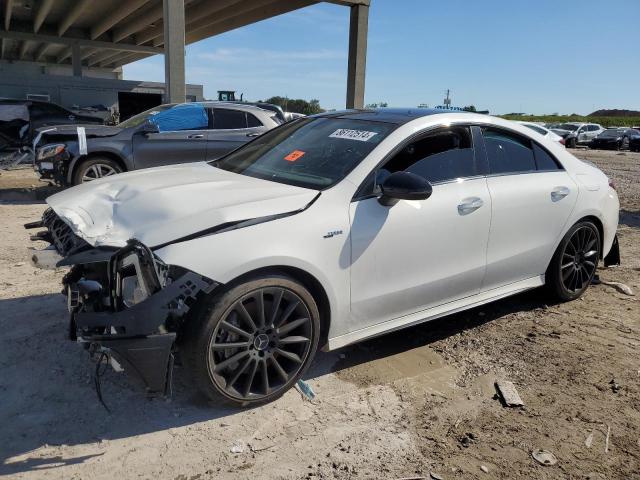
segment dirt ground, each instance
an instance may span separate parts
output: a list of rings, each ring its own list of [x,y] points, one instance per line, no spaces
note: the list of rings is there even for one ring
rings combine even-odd
[[[293,389],[273,404],[247,410],[223,408],[206,402],[177,367],[171,399],[146,399],[137,386],[113,371],[103,378],[102,391],[111,414],[97,401],[92,382],[92,366],[81,347],[65,339],[67,317],[64,297],[59,294],[62,273],[33,269],[28,260],[29,236],[21,224],[39,218],[45,204],[28,198],[42,198],[44,191],[29,169],[0,174],[0,460],[0,473],[15,478],[102,479],[147,478],[185,480],[205,479],[400,478],[485,479],[640,479],[640,154],[578,150],[576,155],[593,161],[616,181],[622,204],[620,238],[623,266],[600,270],[601,279],[623,282],[637,293],[631,297],[605,285],[592,286],[581,300],[563,304],[548,304],[542,291],[534,291],[329,353],[320,353],[306,378],[318,396],[312,404]],[[506,409],[495,396],[494,380],[500,378],[514,382],[526,406]],[[536,449],[546,449],[558,457],[555,466],[541,466],[530,455]]]

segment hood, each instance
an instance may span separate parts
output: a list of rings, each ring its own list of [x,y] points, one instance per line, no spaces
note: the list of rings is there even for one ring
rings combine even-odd
[[[86,136],[88,138],[105,137],[114,136],[123,131],[123,129],[116,126],[110,126],[91,124],[74,124],[72,125],[61,125],[53,127],[44,127],[37,129],[37,133],[43,133],[43,137],[48,138],[62,139],[77,138],[77,127],[84,127]]]
[[[93,246],[106,246],[123,247],[129,239],[135,238],[149,247],[153,247],[196,234],[230,222],[237,222],[296,211],[304,208],[318,195],[317,191],[250,177],[225,171],[203,162],[139,170],[79,185],[47,198],[47,203],[72,229],[80,237]]]

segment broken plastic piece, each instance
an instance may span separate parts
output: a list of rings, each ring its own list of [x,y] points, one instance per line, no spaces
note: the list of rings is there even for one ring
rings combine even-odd
[[[557,459],[554,454],[546,450],[539,449],[533,451],[531,455],[537,462],[543,465],[548,466],[554,465],[557,463]]]
[[[510,407],[523,406],[524,404],[515,387],[513,383],[509,381],[496,381],[495,386],[505,406]]]
[[[302,380],[297,381],[297,386],[300,391],[307,399],[311,401],[314,400],[316,395],[310,385]]]

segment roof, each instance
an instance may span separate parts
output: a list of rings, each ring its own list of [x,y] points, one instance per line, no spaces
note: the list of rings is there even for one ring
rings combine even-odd
[[[376,121],[401,125],[415,119],[428,116],[456,113],[457,114],[465,114],[465,112],[441,109],[413,108],[378,108],[374,109],[348,110],[324,113],[318,116],[322,116],[336,118],[346,118],[359,120]]]
[[[20,0],[0,0],[0,10],[3,15],[0,25],[0,58],[7,60],[37,61],[55,64],[70,64],[72,45],[80,45],[83,66],[117,67],[151,55],[164,53],[163,0],[41,0],[37,2]],[[188,44],[253,23],[318,3],[320,0],[185,0],[185,39]],[[369,4],[369,0],[329,0],[342,5]]]

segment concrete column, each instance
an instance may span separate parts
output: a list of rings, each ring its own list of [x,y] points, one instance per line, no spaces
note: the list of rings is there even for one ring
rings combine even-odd
[[[352,5],[350,13],[349,50],[346,108],[363,108],[364,104],[365,78],[367,45],[369,5]]]
[[[165,57],[165,82],[166,86],[165,101],[169,103],[180,103],[185,102],[186,95],[185,76],[185,19],[184,0],[163,0],[164,43]]]
[[[82,77],[82,72],[81,53],[80,46],[77,42],[72,45],[72,61],[73,75],[77,77]]]

